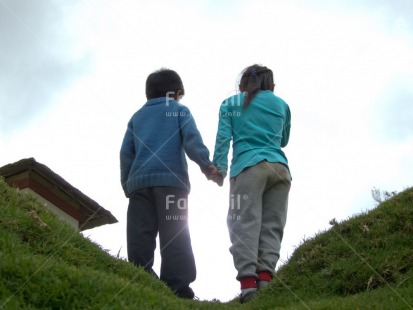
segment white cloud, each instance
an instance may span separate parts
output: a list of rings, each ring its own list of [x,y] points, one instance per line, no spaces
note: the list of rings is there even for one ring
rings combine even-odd
[[[84,71],[88,61],[80,54],[75,55],[73,46],[64,21],[70,9],[53,1],[34,2],[30,1],[1,1],[0,6],[0,35],[2,39],[0,45],[1,52],[0,57],[0,130],[4,132],[10,132],[25,124],[55,100],[57,95],[70,85],[74,78]]]

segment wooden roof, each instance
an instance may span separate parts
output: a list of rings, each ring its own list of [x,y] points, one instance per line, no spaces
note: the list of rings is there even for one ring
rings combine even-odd
[[[84,230],[89,229],[106,224],[117,223],[117,219],[106,209],[74,187],[45,165],[38,162],[33,158],[27,158],[0,168],[0,174],[6,181],[9,185],[17,187],[21,189],[29,188],[74,218],[79,222],[79,230]]]

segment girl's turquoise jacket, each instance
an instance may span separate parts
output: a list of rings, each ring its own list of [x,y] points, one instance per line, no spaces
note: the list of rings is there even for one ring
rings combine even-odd
[[[214,165],[226,175],[228,167],[228,155],[231,139],[232,143],[233,156],[230,170],[230,177],[235,177],[244,169],[265,160],[269,162],[280,162],[288,167],[288,160],[281,148],[288,144],[291,124],[291,116],[289,106],[280,98],[268,89],[267,91],[260,91],[246,108],[243,107],[244,95],[242,92],[227,99],[222,103],[220,108],[218,129],[213,160]]]

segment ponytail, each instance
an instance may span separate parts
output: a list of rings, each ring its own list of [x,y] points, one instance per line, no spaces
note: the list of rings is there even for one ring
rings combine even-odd
[[[239,86],[240,91],[245,93],[244,104],[244,109],[248,107],[248,106],[260,90],[273,90],[274,85],[273,78],[273,72],[268,68],[264,66],[257,65],[253,65],[243,70]]]

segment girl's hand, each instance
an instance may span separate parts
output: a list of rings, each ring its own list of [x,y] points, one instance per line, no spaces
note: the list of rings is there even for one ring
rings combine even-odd
[[[213,165],[210,165],[205,173],[205,174],[208,180],[211,180],[221,186],[223,185],[223,177],[221,172]]]

